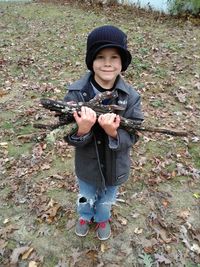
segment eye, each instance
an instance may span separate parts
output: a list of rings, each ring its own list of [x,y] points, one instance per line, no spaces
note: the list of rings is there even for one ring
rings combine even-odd
[[[99,55],[96,56],[96,59],[103,59],[103,56],[99,54]]]
[[[116,59],[120,58],[120,56],[116,54],[116,55],[111,56],[113,57],[111,58]]]

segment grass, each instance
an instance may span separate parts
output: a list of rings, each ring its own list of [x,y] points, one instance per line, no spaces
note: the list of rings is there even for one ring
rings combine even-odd
[[[0,195],[3,212],[0,216],[0,238],[8,242],[0,259],[0,264],[9,264],[10,257],[15,248],[31,242],[34,249],[32,259],[40,266],[54,266],[62,261],[68,266],[73,266],[73,260],[77,261],[75,265],[96,266],[106,265],[138,266],[140,255],[145,253],[145,239],[155,238],[156,244],[149,247],[151,259],[157,253],[171,259],[173,266],[177,264],[177,253],[189,256],[181,259],[186,266],[196,266],[198,258],[185,247],[180,236],[180,227],[190,222],[194,236],[198,233],[199,223],[198,207],[199,201],[192,194],[198,193],[199,181],[192,173],[184,174],[184,170],[200,169],[200,156],[199,139],[195,143],[191,137],[183,138],[144,133],[139,142],[133,147],[132,158],[133,164],[129,181],[120,188],[125,192],[120,198],[126,200],[114,208],[113,227],[113,237],[103,244],[95,238],[95,232],[93,228],[84,240],[74,236],[74,228],[66,229],[66,224],[76,219],[75,205],[77,194],[75,183],[72,149],[63,142],[62,136],[52,142],[47,138],[42,138],[42,131],[33,128],[33,123],[52,122],[56,119],[39,105],[40,98],[46,97],[62,99],[66,92],[66,85],[79,78],[86,71],[85,62],[85,45],[88,32],[95,27],[105,24],[113,24],[125,30],[128,34],[129,48],[133,56],[132,64],[125,74],[125,78],[139,91],[142,97],[146,125],[194,131],[199,137],[199,95],[198,85],[200,73],[200,45],[199,41],[200,31],[198,27],[187,22],[126,7],[98,8],[82,9],[76,5],[61,5],[38,3],[21,4],[11,3],[0,3],[1,15],[0,23],[3,29],[0,33],[0,102],[1,109],[0,120],[1,153],[0,164]],[[160,233],[171,234],[168,226],[174,223],[177,242],[166,243],[158,237],[156,220],[151,222],[154,228],[149,227],[149,217],[150,213],[162,221]],[[61,204],[61,213],[57,213],[51,225],[38,219],[49,214],[45,213],[51,199]],[[9,225],[15,224],[19,227],[4,236],[4,219],[9,219]],[[190,219],[181,220],[176,217],[186,210],[190,211]],[[177,93],[185,95],[186,103],[179,101]],[[25,266],[31,258],[24,261],[19,257],[19,266]],[[133,233],[136,228],[142,228],[142,234]],[[126,218],[128,222],[126,226],[122,225],[121,218]],[[166,245],[171,246],[171,252],[165,253]],[[182,166],[182,174],[178,174],[177,165]],[[137,218],[133,217],[134,212],[139,214]],[[189,237],[192,244],[197,241]],[[37,236],[43,232],[44,236]]]
[[[190,153],[192,158],[193,158],[195,166],[197,169],[200,169],[200,159],[199,161],[200,157],[200,153],[197,145],[194,143],[195,144],[190,144],[189,149],[189,153]]]

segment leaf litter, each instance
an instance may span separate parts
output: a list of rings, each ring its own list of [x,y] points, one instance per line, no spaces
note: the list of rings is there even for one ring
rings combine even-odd
[[[1,79],[0,96],[1,119],[0,144],[0,198],[2,211],[0,215],[0,265],[16,264],[23,267],[25,263],[30,267],[41,266],[110,266],[194,266],[200,265],[200,244],[199,181],[200,159],[199,140],[200,130],[199,52],[199,28],[189,22],[126,7],[95,7],[89,11],[66,2],[62,5],[31,3],[24,5],[1,3],[2,15],[1,24],[4,30],[1,34],[1,46],[2,52],[0,62]],[[127,184],[120,189],[117,205],[113,207],[113,237],[105,242],[97,241],[93,227],[85,240],[78,238],[74,235],[74,227],[76,220],[75,206],[77,187],[73,171],[73,149],[65,143],[61,137],[33,129],[34,121],[44,120],[51,122],[57,119],[39,106],[39,99],[43,97],[63,98],[65,91],[64,86],[78,78],[84,70],[84,60],[86,33],[91,30],[91,26],[111,23],[118,25],[126,30],[130,36],[130,49],[133,55],[134,63],[125,75],[126,79],[138,89],[142,96],[146,122],[156,126],[166,125],[175,128],[180,128],[196,134],[188,138],[177,138],[150,133],[140,136],[140,140],[133,149],[131,176]],[[127,14],[130,18],[128,24]]]

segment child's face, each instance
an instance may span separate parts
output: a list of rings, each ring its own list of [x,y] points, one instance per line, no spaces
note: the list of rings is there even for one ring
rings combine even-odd
[[[112,88],[116,79],[116,78],[120,73],[122,68],[122,64],[120,55],[117,49],[115,48],[105,48],[101,50],[100,50],[95,59],[93,62],[93,64],[94,78],[99,85],[106,89],[108,89]]]

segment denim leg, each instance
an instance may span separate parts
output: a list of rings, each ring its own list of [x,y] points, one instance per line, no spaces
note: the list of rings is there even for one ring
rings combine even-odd
[[[111,215],[111,210],[112,204],[114,204],[116,200],[116,196],[118,191],[118,186],[108,186],[105,192],[102,192],[98,194],[98,197],[95,204],[95,210],[94,221],[97,222],[103,222],[109,220]]]
[[[94,217],[94,205],[96,198],[96,186],[87,183],[82,180],[78,179],[79,191],[79,196],[77,202],[77,211],[80,217],[85,220],[90,221],[91,221],[92,217]]]

